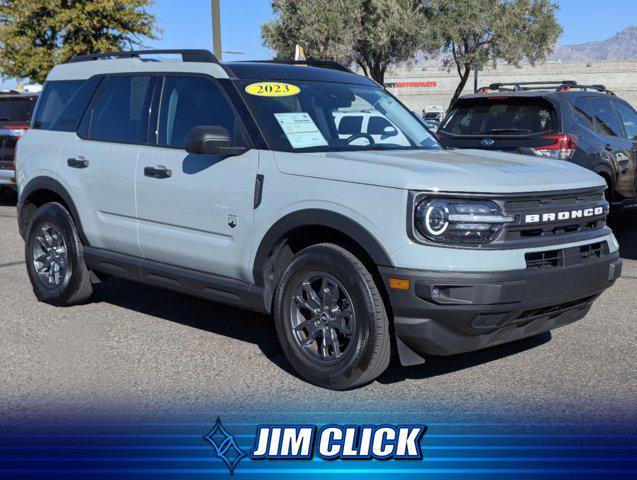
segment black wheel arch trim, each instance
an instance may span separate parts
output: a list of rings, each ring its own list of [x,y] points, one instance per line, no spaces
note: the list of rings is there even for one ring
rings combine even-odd
[[[71,196],[65,187],[59,182],[52,177],[44,176],[39,176],[30,180],[21,190],[17,204],[19,228],[21,236],[24,238],[26,234],[27,225],[25,224],[23,215],[25,214],[24,207],[33,193],[43,190],[51,191],[61,197],[70,210],[69,212],[74,222],[80,238],[85,247],[89,245],[83,231],[78,212],[74,202]]]
[[[296,211],[286,215],[273,224],[262,239],[257,250],[253,266],[253,277],[256,285],[261,286],[265,285],[264,270],[269,254],[286,234],[300,227],[328,227],[345,234],[362,247],[377,265],[388,266],[393,266],[391,259],[378,240],[365,228],[353,220],[341,214],[327,210],[319,209],[305,209]]]

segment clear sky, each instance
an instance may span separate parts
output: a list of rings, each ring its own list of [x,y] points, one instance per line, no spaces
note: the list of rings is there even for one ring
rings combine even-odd
[[[637,0],[559,0],[560,8],[558,18],[564,29],[560,42],[564,44],[580,43],[605,39],[631,25],[637,25]],[[148,47],[161,48],[212,48],[211,17],[211,0],[156,0],[153,9],[157,19],[157,24],[163,30],[162,39],[148,43]],[[260,26],[272,17],[269,0],[221,0],[222,30],[223,49],[244,52],[243,55],[224,54],[224,60],[242,60],[271,58],[273,53],[261,45]],[[4,88],[14,85],[13,80],[0,81],[0,86]]]
[[[154,12],[156,16],[158,25],[165,31],[161,40],[150,45],[162,48],[205,48],[212,49],[211,6],[211,0],[155,0]],[[272,53],[262,45],[260,34],[260,26],[272,17],[269,0],[221,0],[222,42],[223,50],[227,50],[244,52],[244,55],[223,54],[225,60],[243,60],[272,58]]]
[[[560,42],[565,44],[580,43],[608,38],[629,25],[637,25],[637,0],[559,0],[560,10],[557,17],[565,30]],[[156,45],[168,48],[190,47],[195,48],[211,48],[212,38],[210,16],[210,0],[156,0],[155,11],[159,24],[164,30],[163,39]],[[273,55],[261,45],[260,32],[260,25],[272,17],[269,0],[221,0],[222,30],[224,50],[244,51],[246,55],[226,55],[225,59],[252,59],[269,58]]]

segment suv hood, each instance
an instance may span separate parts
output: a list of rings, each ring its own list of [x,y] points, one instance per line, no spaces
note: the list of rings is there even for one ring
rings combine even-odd
[[[569,162],[509,153],[479,150],[399,150],[395,151],[375,151],[298,153],[274,152],[276,164],[283,173],[302,176],[404,189],[470,193],[508,193],[552,191],[605,186],[604,180],[592,172]]]

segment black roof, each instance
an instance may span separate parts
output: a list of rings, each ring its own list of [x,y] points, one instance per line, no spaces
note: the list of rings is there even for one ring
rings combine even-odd
[[[246,79],[274,80],[319,81],[354,84],[370,86],[380,86],[375,82],[365,77],[352,72],[346,67],[336,62],[309,59],[304,61],[263,61],[233,62],[221,63],[209,50],[185,49],[172,49],[168,50],[151,50],[108,52],[95,53],[86,55],[80,55],[70,59],[66,63],[88,62],[103,59],[130,58],[141,58],[142,56],[172,54],[180,55],[183,62],[192,62],[215,63],[221,65],[231,78]]]
[[[256,80],[305,81],[318,81],[353,84],[378,87],[377,83],[366,77],[342,70],[328,67],[319,67],[296,64],[289,64],[281,63],[252,61],[254,62],[225,62],[221,64],[228,72],[230,76],[240,79]]]

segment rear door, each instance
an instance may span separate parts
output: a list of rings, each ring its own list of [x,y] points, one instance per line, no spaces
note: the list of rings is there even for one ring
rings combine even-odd
[[[225,158],[215,155],[192,155],[185,151],[185,136],[195,126],[221,126],[228,130],[235,146],[248,146],[248,141],[241,122],[218,82],[209,77],[184,75],[168,75],[164,78],[157,124],[153,123],[154,145],[142,147],[136,169],[137,187],[137,206],[140,242],[144,259],[241,280],[248,281],[247,268],[253,217],[255,184],[258,167],[258,151],[253,149],[241,155]]]
[[[490,149],[520,153],[531,153],[529,148],[551,144],[556,140],[543,137],[560,131],[559,113],[556,106],[546,98],[534,96],[527,97],[519,96],[485,96],[460,99],[439,127],[437,134],[441,142],[447,146],[455,148],[473,148]]]
[[[629,162],[625,173],[622,174],[624,183],[628,184],[632,183],[632,192],[630,196],[634,197],[637,196],[637,112],[630,106],[624,102],[614,99],[613,104],[618,115],[623,125],[623,137],[632,143],[631,148]]]
[[[58,163],[57,172],[70,186],[82,223],[83,229],[91,246],[134,256],[141,256],[138,239],[135,196],[135,174],[140,145],[147,141],[149,107],[157,77],[146,75],[114,75],[104,79],[98,92],[81,123],[78,135],[74,135],[64,147]]]
[[[622,125],[609,97],[599,96],[590,97],[590,103],[600,143],[597,147],[597,154],[606,162],[611,164],[616,174],[615,190],[624,196],[629,197],[634,195],[635,169],[633,151],[633,142],[625,138]]]

